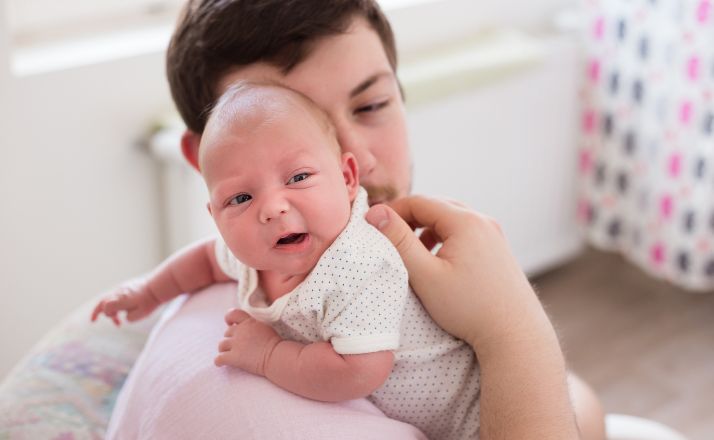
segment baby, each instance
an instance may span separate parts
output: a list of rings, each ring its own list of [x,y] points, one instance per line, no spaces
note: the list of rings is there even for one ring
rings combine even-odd
[[[242,82],[229,88],[213,109],[201,139],[199,166],[209,192],[208,208],[222,236],[190,246],[169,258],[147,278],[133,285],[122,287],[95,306],[92,321],[102,312],[119,324],[118,312],[125,311],[130,322],[146,316],[158,306],[184,292],[195,292],[212,283],[237,280],[237,308],[226,315],[229,328],[220,344],[216,364],[234,366],[259,375],[296,394],[316,400],[337,401],[366,397],[390,417],[415,425],[432,439],[471,439],[479,437],[479,371],[474,353],[467,344],[445,333],[431,319],[409,288],[407,274],[396,248],[363,218],[368,208],[366,191],[359,186],[357,163],[352,153],[341,152],[331,120],[310,99],[294,91],[275,84]]]

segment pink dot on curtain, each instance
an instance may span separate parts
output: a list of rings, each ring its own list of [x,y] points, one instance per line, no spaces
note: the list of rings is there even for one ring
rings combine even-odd
[[[581,224],[586,224],[590,222],[592,214],[592,209],[590,204],[586,199],[581,199],[578,201],[577,214],[577,218]]]
[[[696,56],[692,56],[689,61],[687,65],[687,72],[688,76],[691,81],[696,81],[699,75],[699,58]]]
[[[580,171],[583,173],[589,173],[592,168],[593,161],[592,160],[592,153],[588,150],[582,150],[580,154]]]
[[[650,253],[653,264],[659,265],[663,263],[665,259],[665,249],[664,245],[660,243],[656,243],[656,244],[652,246]]]
[[[595,39],[599,40],[603,38],[604,32],[604,18],[602,17],[598,17],[595,22],[593,29],[593,32]]]
[[[681,169],[682,155],[679,153],[675,153],[670,156],[669,161],[669,166],[668,166],[670,177],[676,178],[680,175]]]
[[[709,19],[711,8],[711,4],[709,0],[702,0],[699,4],[697,11],[697,16],[698,20],[701,24],[705,24]]]
[[[673,210],[673,199],[671,195],[667,194],[660,199],[660,214],[663,219],[668,219],[671,217]]]
[[[590,80],[594,83],[597,83],[599,79],[600,71],[600,64],[599,60],[596,59],[591,61],[589,68],[589,76]]]
[[[596,114],[594,110],[589,109],[584,112],[583,118],[583,128],[586,133],[591,133],[594,131],[596,124]]]
[[[689,101],[685,101],[681,104],[680,111],[680,120],[683,125],[687,125],[691,120],[693,109],[693,104]]]

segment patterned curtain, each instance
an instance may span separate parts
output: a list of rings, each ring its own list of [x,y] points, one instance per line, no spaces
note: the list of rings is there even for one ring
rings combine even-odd
[[[693,290],[714,290],[714,0],[583,0],[586,11],[586,78],[583,90],[582,144],[580,152],[581,196],[578,215],[592,244],[601,248],[619,250],[638,265],[654,275]]]

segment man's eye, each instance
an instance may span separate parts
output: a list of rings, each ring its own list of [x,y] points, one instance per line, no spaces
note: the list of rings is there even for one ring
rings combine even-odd
[[[229,202],[229,205],[236,205],[241,204],[252,199],[252,198],[253,197],[248,194],[239,194],[231,199]]]
[[[355,110],[355,113],[364,113],[375,112],[385,107],[389,104],[389,100],[384,100],[386,101],[383,101],[367,105],[360,107]]]
[[[304,180],[308,178],[310,175],[309,173],[301,173],[296,175],[289,179],[288,184],[296,183]]]

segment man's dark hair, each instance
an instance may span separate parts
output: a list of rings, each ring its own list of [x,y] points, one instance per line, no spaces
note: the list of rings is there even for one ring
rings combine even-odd
[[[233,69],[257,62],[265,62],[275,66],[287,74],[308,56],[313,45],[323,37],[344,33],[355,17],[363,17],[379,36],[392,69],[396,70],[397,59],[394,37],[389,23],[375,0],[189,0],[182,13],[167,52],[167,75],[172,95],[177,108],[188,128],[195,133],[202,133],[211,107],[218,97],[218,81]]]

